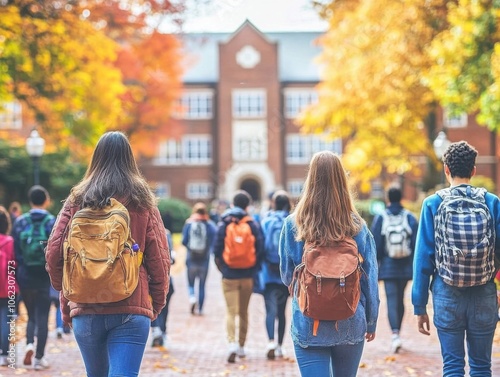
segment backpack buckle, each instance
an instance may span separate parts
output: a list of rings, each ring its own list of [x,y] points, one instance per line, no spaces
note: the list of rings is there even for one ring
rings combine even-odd
[[[319,294],[321,294],[321,285],[322,287],[321,281],[322,277],[321,279],[321,274],[319,274],[316,276],[317,292]]]
[[[339,286],[340,284],[340,290],[341,292],[345,292],[345,274],[343,271],[340,276],[340,281]]]

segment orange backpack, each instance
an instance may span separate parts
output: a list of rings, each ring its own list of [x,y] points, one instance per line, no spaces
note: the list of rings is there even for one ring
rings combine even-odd
[[[304,252],[301,263],[295,268],[292,283],[289,287],[291,295],[295,295],[298,301],[299,307],[303,314],[315,320],[313,335],[316,335],[319,320],[326,320],[330,321],[347,319],[355,314],[360,298],[360,285],[362,256],[358,253],[357,245],[354,239],[349,238],[330,246],[318,246],[308,243],[304,246]]]
[[[222,256],[228,267],[235,269],[244,269],[253,267],[256,263],[255,236],[252,234],[252,229],[248,223],[249,222],[254,220],[248,215],[240,219],[233,217],[232,222],[227,225],[225,238],[224,241],[224,248]]]

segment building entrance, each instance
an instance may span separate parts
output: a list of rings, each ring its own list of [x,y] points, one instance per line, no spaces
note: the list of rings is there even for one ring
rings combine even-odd
[[[262,198],[261,191],[261,186],[259,182],[257,180],[249,178],[242,181],[241,186],[240,184],[240,189],[244,190],[248,192],[252,198],[253,202],[260,202]]]

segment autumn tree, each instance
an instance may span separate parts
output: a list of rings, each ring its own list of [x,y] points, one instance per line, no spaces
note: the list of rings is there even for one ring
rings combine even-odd
[[[81,18],[78,4],[60,2],[20,0],[21,1],[8,1],[6,5],[0,8],[0,33],[3,37],[0,56],[0,79],[3,89],[0,93],[0,100],[7,101],[14,99],[21,101],[32,115],[33,120],[44,132],[48,139],[59,146],[91,143],[95,141],[95,136],[117,122],[121,105],[119,97],[124,91],[119,70],[114,65],[117,55],[117,45]]]
[[[500,2],[491,0],[487,1],[461,0],[448,3],[447,21],[450,26],[437,36],[432,42],[429,53],[434,63],[427,76],[430,88],[434,91],[440,102],[453,113],[477,113],[477,119],[479,123],[486,125],[492,130],[498,130],[500,125],[500,36],[498,25],[500,18]]]
[[[426,51],[427,46],[444,26],[442,13],[445,8],[445,1],[437,0],[424,2],[413,0],[390,1],[354,0],[337,0],[322,4],[321,12],[329,21],[329,31],[318,41],[323,48],[319,61],[322,68],[322,78],[318,87],[319,103],[308,109],[300,120],[307,132],[328,132],[334,137],[342,137],[345,141],[344,161],[346,166],[361,185],[362,191],[368,191],[372,180],[381,176],[384,172],[402,174],[417,167],[416,155],[431,154],[430,143],[424,131],[426,118],[435,111],[436,99],[433,93],[422,79],[433,63]]]
[[[124,1],[107,0],[101,1],[87,2],[88,19],[97,28],[101,28],[105,34],[119,45],[118,57],[116,61],[116,66],[122,74],[125,91],[121,97],[122,103],[122,114],[117,128],[126,132],[129,136],[136,152],[145,155],[151,155],[159,135],[169,135],[171,109],[175,99],[179,96],[181,68],[180,44],[175,35],[160,32],[160,28],[165,22],[180,23],[180,18],[185,9],[183,0],[178,2],[159,0],[152,1],[136,0]]]
[[[180,65],[179,44],[175,36],[161,33],[159,29],[163,22],[177,22],[184,9],[182,0],[176,2],[161,0],[66,0],[62,1],[6,0],[0,8],[0,34],[5,37],[0,42],[0,101],[20,100],[32,114],[37,125],[54,145],[91,146],[104,131],[112,129],[124,130],[130,137],[137,152],[151,153],[151,139],[159,133],[168,133],[168,121],[171,106],[178,93],[181,70]]]

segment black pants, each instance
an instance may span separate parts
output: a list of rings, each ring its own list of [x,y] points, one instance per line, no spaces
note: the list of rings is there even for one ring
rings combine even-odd
[[[26,333],[27,344],[34,343],[35,329],[37,335],[36,352],[35,357],[40,360],[44,355],[48,332],[48,321],[51,302],[50,297],[50,292],[49,287],[45,288],[29,289],[21,289],[22,298],[27,310],[28,318],[27,332]]]

